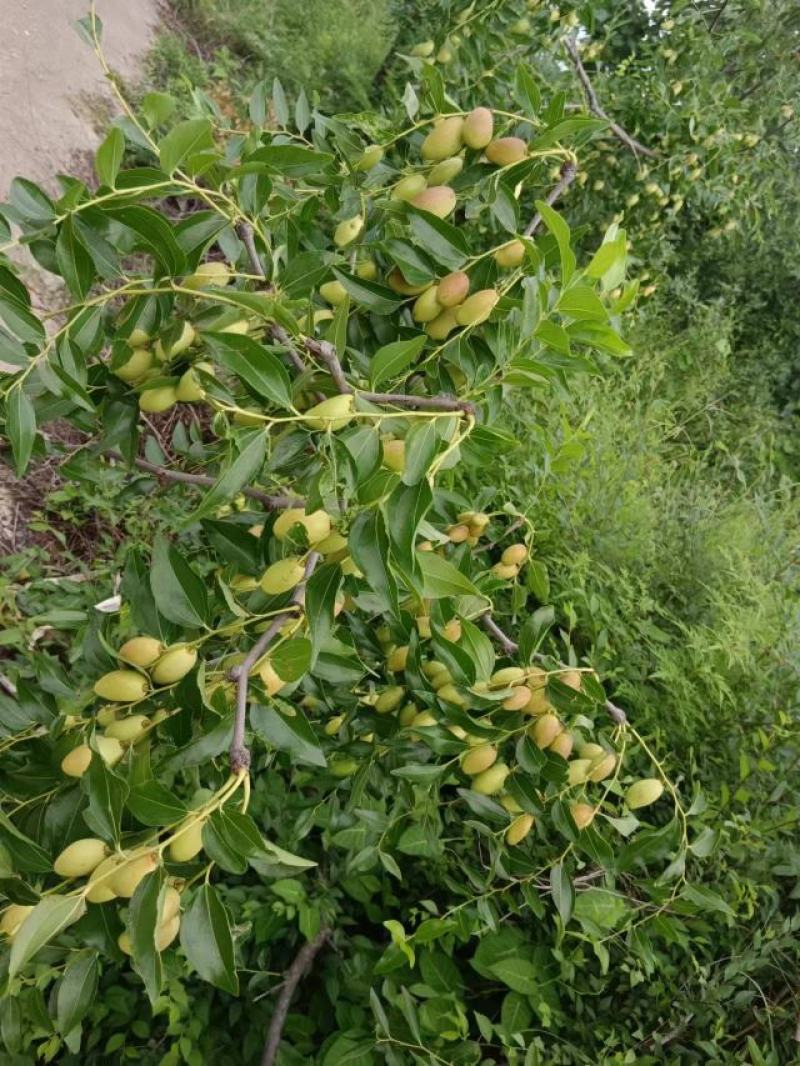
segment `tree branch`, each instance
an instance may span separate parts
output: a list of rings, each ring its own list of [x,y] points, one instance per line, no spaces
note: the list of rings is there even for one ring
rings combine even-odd
[[[303,945],[286,973],[282,991],[272,1016],[263,1051],[260,1066],[274,1066],[284,1026],[291,1002],[297,986],[310,967],[315,957],[330,936],[331,930],[324,926],[314,939]]]
[[[558,182],[546,198],[547,205],[551,206],[559,199],[576,178],[578,172],[577,167],[573,162],[568,162],[561,168],[561,176]],[[542,221],[541,215],[538,211],[533,217],[524,231],[526,236],[531,236],[535,233]]]
[[[230,676],[237,681],[237,695],[233,734],[230,749],[230,765],[232,774],[250,767],[250,753],[245,743],[249,679],[251,670],[285,622],[294,616],[295,609],[302,605],[306,583],[321,556],[312,550],[307,557],[304,577],[294,590],[290,606],[285,610],[273,618],[269,626],[248,652],[243,661],[230,672]]]
[[[627,133],[624,128],[614,121],[603,108],[600,103],[581,59],[575,38],[567,37],[564,42],[566,50],[582,85],[589,110],[598,117],[608,122],[611,130],[618,139],[636,155],[641,154],[651,158],[657,158],[657,153],[642,144]]]
[[[368,401],[378,404],[393,404],[397,406],[432,410],[462,412],[468,414],[475,414],[475,405],[468,401],[442,395],[428,396],[420,396],[407,394],[363,392],[359,391],[358,395]]]
[[[321,360],[328,369],[340,394],[352,394],[354,390],[347,382],[344,371],[335,348],[328,341],[319,341],[313,338],[305,338],[304,345],[309,352]]]
[[[498,626],[488,612],[481,615],[479,620],[487,631],[501,646],[505,654],[512,655],[518,651],[518,645]],[[625,725],[628,720],[626,712],[611,701],[606,699],[604,706],[607,713],[614,723],[618,725]],[[533,656],[541,661],[547,661],[547,656],[538,653]]]
[[[161,466],[140,458],[135,458],[134,465],[139,469],[151,473],[159,479],[203,487],[210,487],[216,484],[217,479],[208,475],[194,474]],[[274,510],[303,505],[303,501],[297,497],[286,495],[270,495],[250,487],[246,487],[241,490],[244,495],[263,504],[267,510]],[[123,456],[118,452],[112,450],[105,453],[109,457],[117,461],[126,462]]]

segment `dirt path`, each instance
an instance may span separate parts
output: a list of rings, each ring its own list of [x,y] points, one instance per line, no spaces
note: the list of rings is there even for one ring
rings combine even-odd
[[[5,199],[12,178],[21,174],[52,188],[54,174],[68,169],[75,155],[94,147],[99,140],[92,121],[97,111],[91,100],[99,93],[105,94],[105,84],[93,54],[74,29],[73,23],[88,12],[89,0],[0,0],[0,24],[4,28],[0,37],[0,200]],[[134,75],[158,18],[156,0],[97,0],[97,12],[104,25],[103,42],[111,67],[125,76]]]

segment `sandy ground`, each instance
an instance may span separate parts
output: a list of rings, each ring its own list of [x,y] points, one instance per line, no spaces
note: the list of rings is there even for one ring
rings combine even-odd
[[[75,30],[73,23],[88,12],[89,0],[0,0],[0,200],[6,198],[11,180],[19,174],[51,188],[54,173],[67,170],[76,154],[95,147],[99,140],[93,124],[97,115],[96,94],[109,95],[94,55]],[[103,47],[112,68],[124,76],[133,76],[157,21],[157,0],[97,0],[97,12],[103,23]]]

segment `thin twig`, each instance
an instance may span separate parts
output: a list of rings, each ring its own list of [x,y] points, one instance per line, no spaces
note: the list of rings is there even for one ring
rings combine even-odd
[[[251,670],[285,622],[294,617],[295,611],[302,604],[306,583],[321,556],[312,550],[307,557],[304,577],[294,590],[290,606],[285,610],[273,618],[269,626],[249,651],[240,665],[236,666],[230,673],[231,678],[237,681],[237,695],[233,734],[230,749],[230,767],[233,774],[250,767],[250,753],[245,743],[245,735],[249,680]]]
[[[273,1066],[278,1052],[283,1029],[292,999],[298,984],[310,967],[315,957],[330,936],[331,930],[324,926],[314,939],[306,943],[299,951],[286,974],[282,991],[272,1016],[261,1059],[261,1066]]]
[[[632,151],[634,155],[644,155],[651,158],[657,158],[657,153],[645,146],[628,134],[626,130],[612,119],[601,105],[581,59],[575,38],[566,37],[564,43],[568,54],[582,85],[589,109],[593,114],[609,123],[609,127],[616,137]]]
[[[140,458],[134,458],[134,465],[140,469],[148,472],[161,479],[198,486],[209,487],[216,484],[217,479],[208,475],[194,474],[161,466]],[[303,500],[297,497],[288,495],[270,495],[250,487],[246,487],[241,490],[244,495],[261,503],[269,510],[283,509],[296,506],[302,506]],[[118,461],[125,462],[124,457],[118,452],[112,450],[105,453],[108,457]]]
[[[576,178],[578,172],[577,167],[573,162],[568,162],[562,167],[560,179],[546,198],[546,202],[550,207],[559,199]],[[541,215],[538,211],[533,217],[524,231],[526,236],[531,236],[535,233],[542,221]]]
[[[335,347],[326,341],[321,341],[311,338],[305,338],[304,343],[305,348],[312,354],[316,356],[325,364],[329,371],[338,391],[343,394],[350,394],[354,391],[347,381]]]
[[[428,396],[420,396],[409,394],[361,392],[357,395],[368,401],[378,404],[393,404],[397,406],[446,411],[462,412],[475,415],[475,405],[468,401],[442,395]]]

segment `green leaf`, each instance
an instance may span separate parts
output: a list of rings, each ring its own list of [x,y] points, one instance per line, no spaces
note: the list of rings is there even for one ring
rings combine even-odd
[[[104,207],[103,212],[111,218],[133,231],[138,237],[140,242],[150,250],[168,274],[174,276],[182,273],[185,267],[185,256],[178,244],[172,227],[165,217],[152,209],[139,205],[123,207]]]
[[[270,655],[270,661],[281,679],[287,682],[294,682],[303,677],[310,667],[311,663],[312,649],[311,643],[306,637],[296,637],[278,646]]]
[[[171,175],[179,167],[187,161],[192,168],[192,160],[199,155],[203,155],[214,149],[214,142],[211,120],[203,118],[185,120],[174,127],[159,143],[159,156],[161,167],[167,175]]]
[[[304,601],[306,618],[311,638],[311,667],[320,649],[327,640],[333,629],[335,600],[342,581],[341,567],[337,564],[327,564],[316,568],[306,584]]]
[[[393,491],[385,503],[386,523],[389,531],[393,554],[403,571],[409,576],[416,570],[415,541],[418,528],[430,508],[433,498],[432,491],[428,482],[424,480],[413,486],[400,484]]]
[[[43,946],[51,941],[65,928],[79,919],[85,913],[86,905],[81,894],[74,896],[51,895],[43,898],[25,920],[17,932],[12,943],[9,965],[9,977],[15,977]]]
[[[203,846],[209,858],[227,872],[239,875],[243,874],[247,868],[247,860],[229,840],[221,810],[215,811],[206,821],[203,826],[202,835]]]
[[[159,535],[155,538],[150,578],[150,585],[157,609],[167,619],[179,625],[193,628],[204,625],[208,609],[206,587],[203,581],[164,536]]]
[[[533,963],[522,957],[513,956],[504,958],[488,966],[489,971],[512,990],[523,995],[536,995],[540,990],[542,982],[540,973]]]
[[[86,823],[97,835],[109,843],[117,844],[119,840],[122,811],[129,792],[128,783],[112,771],[98,753],[94,751],[88,771],[81,778],[81,788],[88,797],[89,805],[83,816]]]
[[[527,63],[520,61],[515,72],[515,96],[521,107],[530,115],[535,115],[541,107],[541,94],[535,80],[531,74]]]
[[[735,919],[735,913],[728,903],[718,894],[712,890],[702,885],[687,884],[684,888],[680,899],[687,900],[704,912],[717,912]]]
[[[425,344],[426,338],[424,333],[412,338],[391,343],[383,346],[377,350],[370,363],[370,381],[373,389],[383,381],[399,376],[418,356]]]
[[[558,213],[544,201],[536,200],[536,207],[546,225],[556,240],[559,248],[561,263],[561,271],[562,285],[565,286],[574,273],[576,265],[576,257],[570,246],[570,230],[568,225]]]
[[[291,407],[291,386],[288,374],[278,357],[269,349],[248,337],[232,334],[208,333],[204,335],[212,356],[216,361],[239,377],[241,381],[259,395],[286,409]]]
[[[56,999],[56,1015],[58,1030],[64,1036],[71,1032],[83,1019],[92,1005],[98,984],[99,972],[97,956],[93,954],[79,954],[68,963],[58,987]]]
[[[82,244],[76,237],[72,218],[68,217],[61,225],[56,243],[56,258],[60,272],[71,294],[78,300],[83,300],[94,280],[95,274],[93,261]]]
[[[24,390],[23,383],[14,386],[9,393],[7,403],[6,431],[12,447],[17,477],[21,477],[27,468],[31,456],[36,433],[36,414],[33,405]]]
[[[577,894],[573,912],[575,918],[580,922],[586,922],[602,930],[609,930],[616,927],[629,911],[624,897],[615,892],[598,887],[592,887]]]
[[[165,786],[153,779],[132,787],[126,803],[127,808],[141,824],[151,827],[162,827],[176,824],[186,815],[187,809],[181,800]]]
[[[327,767],[326,760],[311,726],[299,707],[284,705],[295,713],[291,715],[279,712],[275,707],[252,704],[251,709],[251,725],[255,732],[275,748],[289,753],[298,761],[321,767]]]
[[[332,161],[332,156],[314,149],[295,145],[271,145],[257,150],[248,157],[248,161],[262,162],[271,170],[291,178],[306,177],[327,169]]]
[[[468,246],[460,230],[451,224],[437,218],[429,213],[409,207],[409,219],[412,233],[417,244],[438,263],[454,271],[462,266],[469,254]]]
[[[478,626],[467,620],[462,620],[462,635],[459,643],[475,663],[477,681],[488,679],[493,671],[495,662],[495,653],[491,640]]]
[[[627,252],[627,242],[623,235],[613,241],[602,244],[595,253],[592,259],[586,268],[586,276],[598,279],[602,278],[625,260]]]
[[[378,315],[388,315],[396,311],[408,298],[380,284],[362,279],[354,275],[347,274],[337,269],[333,269],[334,276],[341,283],[353,301],[357,304]]]
[[[222,505],[231,502],[242,488],[252,483],[262,468],[266,455],[267,438],[264,430],[256,429],[249,436],[249,441],[229,466],[220,475],[194,512],[183,520],[183,525],[187,526],[214,511]]]
[[[563,863],[557,863],[550,869],[550,882],[551,892],[562,922],[566,926],[572,914],[575,897],[575,893],[569,873],[564,868]]]
[[[52,862],[46,851],[35,842],[17,829],[8,817],[0,811],[0,840],[12,859],[14,870],[23,872],[38,873],[48,873],[52,871]]]
[[[608,320],[608,311],[591,287],[584,285],[575,285],[564,291],[556,304],[556,308],[561,314],[579,321],[587,320],[591,321],[604,322]]]
[[[370,586],[371,592],[384,604],[384,609],[392,613],[397,614],[397,588],[395,579],[388,565],[388,551],[389,543],[382,515],[377,509],[359,512],[351,527],[348,540],[352,557],[358,567],[364,574]]]
[[[130,902],[127,925],[132,949],[132,965],[143,981],[151,1004],[154,1003],[161,991],[163,976],[160,954],[156,946],[156,936],[159,923],[165,876],[161,866],[140,881]]]
[[[202,979],[235,996],[238,992],[238,979],[235,968],[233,945],[227,913],[211,884],[204,884],[197,892],[190,908],[183,918],[180,931],[181,944],[189,961]]]
[[[510,991],[504,998],[501,1008],[501,1025],[505,1036],[508,1041],[515,1033],[522,1033],[531,1026],[533,1018],[533,1012],[527,999],[521,993]]]
[[[124,156],[125,146],[125,137],[120,127],[112,126],[104,140],[98,148],[95,157],[95,168],[99,182],[113,188]]]
[[[415,485],[424,478],[440,447],[440,438],[433,418],[415,423],[409,431],[405,439],[405,461],[401,479],[405,485]]]
[[[434,552],[418,552],[416,554],[417,561],[422,572],[424,581],[423,595],[427,598],[436,599],[465,595],[476,596],[481,595],[475,585],[450,562]]]
[[[158,91],[153,91],[146,94],[142,99],[140,106],[141,113],[151,129],[162,124],[168,120],[174,112],[176,105],[174,97],[167,93]]]

